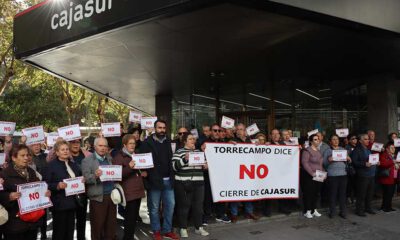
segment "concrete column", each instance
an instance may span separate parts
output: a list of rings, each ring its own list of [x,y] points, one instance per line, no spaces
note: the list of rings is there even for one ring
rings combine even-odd
[[[398,132],[397,121],[397,97],[399,89],[400,84],[398,80],[392,75],[384,75],[382,76],[378,76],[368,79],[367,85],[368,111],[368,128],[374,130],[376,133],[376,141],[384,143],[388,142],[387,141],[387,135],[391,132]]]
[[[156,105],[155,103],[156,111],[156,115],[158,118],[167,122],[167,132],[171,132],[172,118],[172,96],[170,95],[156,95]]]

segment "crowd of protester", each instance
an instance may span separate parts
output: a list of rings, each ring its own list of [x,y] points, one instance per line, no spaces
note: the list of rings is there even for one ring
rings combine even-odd
[[[329,136],[328,143],[324,141],[324,135],[320,132],[299,139],[298,143],[301,150],[300,179],[301,189],[301,201],[285,200],[265,200],[254,202],[213,203],[207,164],[200,166],[188,166],[189,152],[204,151],[207,142],[249,143],[279,145],[292,145],[293,131],[286,129],[282,130],[272,129],[269,134],[259,133],[251,138],[246,133],[246,126],[240,122],[232,129],[225,129],[216,124],[202,126],[199,137],[184,127],[178,128],[175,139],[171,140],[167,135],[167,122],[158,119],[151,130],[147,130],[148,134],[143,134],[140,125],[130,126],[126,132],[121,132],[121,137],[105,138],[100,135],[93,139],[86,139],[83,145],[79,139],[68,142],[60,138],[50,150],[41,144],[25,145],[23,136],[16,144],[11,136],[0,138],[0,152],[6,153],[6,162],[0,170],[0,182],[4,188],[0,192],[0,204],[8,211],[8,220],[0,228],[2,236],[6,239],[36,239],[39,232],[42,239],[47,239],[47,215],[51,213],[53,229],[52,239],[61,240],[73,240],[75,230],[78,240],[85,240],[86,221],[88,204],[92,240],[107,240],[116,239],[117,223],[117,211],[124,217],[123,227],[123,239],[133,239],[137,223],[140,218],[139,211],[141,204],[146,198],[151,229],[155,240],[166,238],[176,239],[189,237],[189,226],[194,225],[194,233],[203,236],[209,235],[205,228],[214,218],[216,222],[231,223],[238,221],[241,207],[245,218],[256,221],[262,215],[270,217],[276,204],[278,212],[289,215],[299,203],[303,206],[303,213],[305,218],[321,217],[319,200],[325,197],[329,205],[328,217],[333,218],[337,215],[342,218],[347,218],[348,210],[348,202],[355,203],[355,214],[361,217],[376,213],[371,204],[376,182],[381,186],[382,194],[381,210],[385,212],[395,211],[391,204],[397,188],[399,163],[395,160],[400,147],[395,147],[394,141],[397,137],[396,133],[389,134],[388,139],[380,153],[379,165],[369,164],[369,154],[376,153],[370,149],[375,140],[375,132],[371,130],[358,135],[350,134],[344,139],[335,134]],[[45,196],[50,196],[53,206],[48,210],[37,211],[28,218],[19,213],[18,199],[22,196],[17,190],[17,185],[44,180],[49,185]],[[103,182],[99,179],[103,173],[98,167],[108,165],[122,165],[122,182]],[[62,180],[83,176],[86,192],[82,194],[67,196],[64,191],[68,184]],[[137,170],[131,156],[138,153],[152,153],[154,167],[146,170]],[[347,150],[348,155],[345,161],[334,161],[332,156],[333,150]],[[326,180],[322,182],[314,180],[317,171],[327,172]],[[116,204],[113,194],[113,189],[120,189],[122,193],[122,200]],[[173,225],[179,229],[179,235],[173,231]],[[335,209],[339,204],[339,214]]]

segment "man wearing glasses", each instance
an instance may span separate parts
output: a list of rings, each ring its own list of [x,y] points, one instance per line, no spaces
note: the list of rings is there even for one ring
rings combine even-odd
[[[364,217],[366,216],[365,212],[371,214],[376,214],[372,209],[371,203],[373,195],[376,167],[369,162],[369,156],[371,152],[368,148],[370,140],[368,134],[360,134],[359,139],[360,145],[359,143],[350,156],[356,169],[357,176],[356,181],[357,196],[356,197],[356,214],[359,216]]]
[[[183,127],[180,127],[178,130],[176,137],[172,142],[172,143],[176,143],[176,150],[177,150],[184,147],[184,142],[183,144],[182,138],[185,133],[189,133],[188,132],[187,128]]]
[[[203,226],[208,224],[208,218],[211,216],[213,203],[210,182],[209,177],[208,170],[205,170],[204,173],[205,188],[204,189],[204,205],[203,210],[204,208]],[[227,215],[226,214],[226,204],[224,203],[217,203],[213,206],[215,207],[216,220],[217,222],[230,223],[231,221]],[[216,123],[211,126],[211,132],[210,136],[201,146],[202,151],[204,152],[205,151],[206,143],[209,142],[222,142],[220,138],[221,127]]]

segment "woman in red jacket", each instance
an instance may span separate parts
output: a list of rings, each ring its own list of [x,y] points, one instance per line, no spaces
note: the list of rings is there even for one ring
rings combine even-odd
[[[392,198],[394,194],[396,179],[397,181],[397,171],[399,167],[399,163],[395,163],[394,159],[395,149],[393,141],[389,141],[385,146],[385,151],[380,155],[379,176],[379,183],[382,184],[383,194],[382,203],[381,207],[383,211],[387,212],[396,211],[392,207]]]

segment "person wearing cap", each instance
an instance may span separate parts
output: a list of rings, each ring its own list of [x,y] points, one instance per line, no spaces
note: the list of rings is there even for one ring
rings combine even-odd
[[[75,220],[75,210],[77,206],[76,195],[66,196],[65,190],[67,187],[67,183],[63,182],[63,180],[77,177],[82,175],[80,170],[76,163],[70,160],[70,150],[68,142],[64,141],[59,141],[53,146],[57,157],[53,161],[49,162],[44,176],[44,181],[46,181],[52,193],[51,199],[53,206],[51,209],[53,220],[53,232],[52,239],[60,240],[58,239],[72,240],[74,236]]]
[[[121,183],[123,191],[123,196],[125,204],[125,214],[123,226],[124,226],[124,231],[123,240],[133,240],[136,224],[138,217],[141,200],[145,195],[144,187],[142,177],[147,176],[146,172],[135,169],[135,163],[132,159],[132,155],[134,155],[136,143],[135,138],[132,134],[126,134],[122,139],[123,148],[116,154],[112,161],[114,165],[122,165],[122,181]]]
[[[85,240],[86,224],[87,206],[88,200],[87,202],[87,197],[85,193],[81,194],[80,195],[80,203],[76,208],[76,222],[77,240]],[[75,140],[69,141],[70,149],[70,154],[73,162],[76,163],[80,170],[81,172],[81,168],[82,160],[86,157],[90,156],[92,153],[82,148],[81,147],[81,142],[80,138]]]
[[[82,172],[85,179],[86,187],[86,193],[90,201],[90,213],[91,235],[91,240],[114,240],[116,237],[116,229],[117,225],[116,216],[116,207],[111,198],[111,193],[114,188],[114,182],[110,181],[104,182],[100,181],[100,177],[103,173],[99,168],[99,166],[112,165],[111,157],[107,154],[108,150],[108,144],[106,139],[102,137],[95,138],[94,144],[95,152],[91,155],[83,159],[82,164]]]
[[[40,226],[44,218],[36,215],[34,219],[30,219],[35,222],[24,221],[20,218],[18,200],[21,196],[21,192],[17,192],[17,185],[40,181],[35,174],[35,171],[28,166],[28,147],[25,145],[19,144],[21,145],[14,145],[10,151],[10,155],[12,162],[4,169],[0,173],[0,178],[5,179],[3,184],[4,190],[0,192],[0,204],[4,206],[8,212],[9,220],[2,226],[4,231],[5,239],[16,240],[37,240],[37,230]],[[51,192],[47,191],[46,196],[50,198]]]

